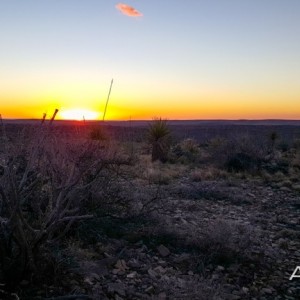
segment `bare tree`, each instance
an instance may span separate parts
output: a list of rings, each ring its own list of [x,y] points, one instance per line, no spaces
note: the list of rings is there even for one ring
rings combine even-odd
[[[87,194],[90,189],[100,189],[110,180],[109,175],[122,163],[117,157],[116,150],[107,142],[104,146],[100,141],[85,140],[87,141],[64,139],[49,127],[40,126],[29,139],[20,140],[13,144],[7,145],[6,150],[1,154],[0,197],[0,279],[5,276],[7,281],[20,279],[25,271],[34,272],[37,268],[37,263],[42,250],[48,245],[64,236],[70,229],[75,222],[94,217],[83,208],[87,200]]]

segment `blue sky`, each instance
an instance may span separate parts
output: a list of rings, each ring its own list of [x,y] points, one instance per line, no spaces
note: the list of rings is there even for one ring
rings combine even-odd
[[[300,1],[292,0],[283,1],[275,0],[230,0],[150,1],[144,0],[123,2],[143,13],[142,17],[128,17],[115,8],[117,1],[90,0],[0,0],[0,104],[9,100],[11,107],[24,104],[24,108],[41,109],[51,106],[49,102],[69,109],[72,103],[77,107],[85,106],[93,111],[96,100],[105,98],[111,77],[115,79],[112,101],[111,118],[125,118],[131,115],[141,118],[150,118],[161,113],[171,118],[218,118],[223,114],[225,118],[254,118],[267,117],[300,118]],[[15,108],[9,110],[8,104],[3,104],[11,116]],[[43,102],[37,105],[37,99]]]

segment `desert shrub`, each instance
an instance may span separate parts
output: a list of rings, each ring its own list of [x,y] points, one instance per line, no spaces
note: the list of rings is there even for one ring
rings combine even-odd
[[[207,150],[210,155],[209,160],[217,166],[220,167],[224,166],[224,162],[227,158],[231,150],[229,140],[226,139],[221,137],[215,137],[208,141],[207,146]]]
[[[293,144],[293,148],[296,148],[294,149],[299,150],[300,148],[300,138],[296,138],[295,140],[294,138]]]
[[[199,182],[205,179],[207,179],[206,173],[207,174],[205,171],[205,175],[203,171],[204,170],[195,170],[191,172],[191,179],[196,182]]]
[[[290,162],[291,166],[296,170],[300,170],[300,140],[296,139],[295,141],[294,139],[294,143],[293,147],[286,157]]]
[[[158,160],[162,162],[166,162],[167,160],[169,150],[170,146],[170,130],[168,126],[167,121],[160,118],[159,119],[155,119],[150,125],[148,129],[148,141],[151,143],[152,147],[152,161],[154,161]]]
[[[289,173],[290,163],[286,160],[281,159],[281,160],[271,162],[267,162],[262,164],[262,169],[270,173],[271,174],[275,174],[279,172],[284,174],[286,175]]]
[[[89,134],[89,135],[92,140],[104,141],[108,140],[108,135],[106,131],[101,127],[100,126],[92,128]]]
[[[292,167],[296,170],[300,170],[300,156],[296,156],[296,157],[292,159],[291,163]]]
[[[181,148],[183,152],[196,153],[200,152],[199,151],[199,146],[196,140],[190,138],[183,140],[180,144],[180,148]]]
[[[112,175],[117,167],[123,163],[118,161],[116,150],[109,146],[100,148],[98,141],[80,141],[65,139],[57,135],[48,128],[44,129],[40,128],[25,141],[19,140],[14,144],[9,145],[9,151],[5,151],[0,158],[3,163],[3,174],[0,179],[0,281],[5,281],[11,284],[15,283],[25,276],[31,274],[38,276],[39,270],[43,270],[50,257],[50,247],[65,236],[76,222],[92,218],[93,214],[86,209],[93,190],[111,186],[114,179]]]
[[[199,153],[199,146],[196,140],[189,138],[183,140],[179,143],[172,147],[170,152],[169,161],[173,163],[179,162],[184,164],[195,163],[197,160]]]
[[[270,151],[273,152],[274,152],[276,144],[279,139],[279,134],[277,132],[273,131],[274,132],[271,132],[269,136],[270,142],[270,147],[271,147]]]
[[[260,171],[262,163],[268,161],[269,147],[267,141],[263,139],[259,139],[253,136],[243,135],[234,135],[227,139],[217,138],[214,139],[209,142],[208,152],[209,150],[211,157],[211,162],[216,166],[220,168],[224,168],[231,172],[248,172],[255,173]]]
[[[286,152],[290,149],[290,145],[286,142],[284,141],[280,141],[277,146],[277,149],[282,152]]]
[[[256,159],[245,153],[237,153],[230,157],[229,157],[225,164],[226,168],[229,172],[234,172],[255,171],[259,168],[260,164],[260,161]]]

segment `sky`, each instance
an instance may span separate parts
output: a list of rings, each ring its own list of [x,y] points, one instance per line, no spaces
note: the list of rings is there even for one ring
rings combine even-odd
[[[0,113],[3,118],[41,118],[44,112],[50,117],[55,108],[59,109],[58,118],[64,119],[75,118],[102,118],[111,80],[114,79],[106,115],[107,120],[151,119],[157,117],[172,119],[300,119],[300,0],[191,0],[187,1],[129,0],[122,2],[107,0],[0,0]]]

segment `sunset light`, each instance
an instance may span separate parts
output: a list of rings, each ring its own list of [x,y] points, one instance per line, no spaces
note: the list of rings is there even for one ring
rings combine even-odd
[[[83,109],[69,109],[67,110],[62,110],[60,114],[59,113],[59,118],[65,120],[78,120],[76,121],[83,120],[95,120],[99,118],[100,114],[100,113],[94,111]]]
[[[175,119],[300,119],[300,42],[299,38],[300,18],[300,1],[292,0],[288,3],[277,0],[226,1],[222,0],[202,1],[190,1],[188,5],[184,2],[139,1],[135,3],[92,1],[89,6],[82,0],[43,1],[2,1],[0,7],[0,33],[1,39],[0,60],[0,114],[6,119],[39,119],[44,113],[59,108],[57,119],[102,119],[105,108],[111,77],[115,80],[104,120],[150,120],[156,116]]]

